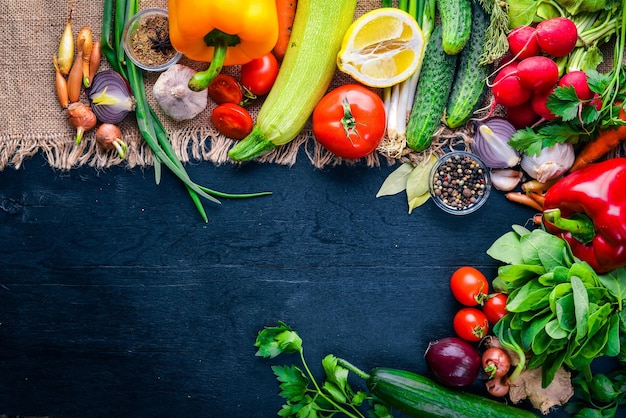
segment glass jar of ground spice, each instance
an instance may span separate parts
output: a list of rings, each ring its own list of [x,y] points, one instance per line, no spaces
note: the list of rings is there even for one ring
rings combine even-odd
[[[441,156],[432,169],[430,177],[430,188],[432,197],[437,206],[448,213],[456,215],[464,215],[474,212],[484,204],[488,197],[491,189],[491,183],[489,169],[476,155],[463,151],[454,151]]]
[[[175,50],[171,44],[169,36],[168,14],[166,9],[150,8],[141,11],[134,15],[127,23],[124,29],[123,36],[123,46],[127,56],[136,66],[147,71],[152,71],[156,72],[165,70],[179,61],[182,56],[182,54]]]

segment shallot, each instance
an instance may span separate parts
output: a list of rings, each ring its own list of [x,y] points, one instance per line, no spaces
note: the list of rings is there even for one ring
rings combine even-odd
[[[97,123],[97,119],[90,107],[80,102],[73,102],[68,107],[66,111],[70,125],[76,129],[76,138],[75,143],[79,144],[81,141],[84,133],[94,128]]]
[[[120,158],[124,159],[127,148],[127,144],[122,139],[122,134],[120,129],[116,125],[107,123],[102,123],[96,131],[96,141],[101,148],[105,150],[110,150],[115,149],[120,157]]]

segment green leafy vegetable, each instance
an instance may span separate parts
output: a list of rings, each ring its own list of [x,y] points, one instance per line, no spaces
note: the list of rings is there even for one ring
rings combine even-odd
[[[498,275],[493,282],[494,288],[509,294],[506,309],[510,312],[494,326],[494,332],[504,345],[520,354],[528,355],[528,363],[518,367],[534,368],[542,366],[542,387],[549,385],[558,369],[563,365],[591,377],[590,367],[593,360],[601,356],[618,356],[622,350],[620,329],[623,299],[626,294],[626,270],[621,269],[599,277],[588,265],[575,258],[564,240],[541,229],[529,230],[515,225],[514,230],[499,237],[487,251],[490,256],[507,264],[498,268]]]
[[[272,369],[280,384],[280,395],[286,402],[278,412],[278,416],[287,417],[295,416],[302,417],[330,417],[338,413],[353,418],[363,418],[367,416],[359,409],[368,405],[368,411],[373,417],[386,418],[392,417],[388,408],[376,401],[364,391],[354,391],[348,383],[349,370],[338,364],[338,359],[332,355],[328,355],[322,359],[322,364],[325,375],[325,380],[321,386],[311,372],[304,356],[304,351],[301,338],[293,329],[283,322],[279,321],[276,327],[267,327],[260,331],[255,342],[257,349],[257,356],[265,358],[274,358],[279,355],[295,353],[299,354],[303,369],[294,365],[284,366],[273,365]]]

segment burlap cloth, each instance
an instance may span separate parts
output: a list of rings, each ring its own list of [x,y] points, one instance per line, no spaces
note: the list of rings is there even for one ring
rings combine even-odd
[[[129,144],[128,156],[122,161],[114,151],[104,153],[95,145],[95,131],[87,132],[80,145],[74,145],[75,132],[67,121],[65,113],[59,106],[55,91],[55,76],[52,61],[69,14],[69,1],[33,0],[6,0],[0,14],[0,65],[1,71],[0,108],[0,172],[7,167],[20,168],[24,160],[41,151],[51,167],[65,170],[85,165],[99,169],[115,165],[131,167],[152,165],[152,153],[141,137],[133,113],[120,124],[125,141]],[[170,140],[182,161],[209,161],[215,164],[229,163],[227,153],[234,142],[215,131],[210,122],[210,115],[215,105],[210,99],[207,109],[191,121],[176,122],[164,115],[151,95],[152,86],[158,77],[156,73],[145,73],[147,97],[170,134]],[[304,149],[306,155],[313,165],[320,167],[344,163],[351,164],[355,161],[343,161],[329,153],[313,139],[309,121],[300,135],[289,144],[279,147],[258,161],[289,165],[295,163],[299,150]],[[91,26],[95,40],[100,37],[104,0],[74,0],[72,19],[75,37],[82,25]],[[355,18],[381,5],[380,0],[358,0]],[[167,0],[140,0],[140,9],[155,7],[167,8]],[[337,71],[329,89],[353,81],[349,76]],[[386,158],[377,152],[360,161],[374,167]],[[183,58],[180,63],[196,69],[204,69],[209,64],[196,62]],[[606,68],[612,61],[611,48],[605,49],[605,61],[601,66]],[[258,101],[248,109],[254,118],[262,102]],[[226,67],[224,71],[237,77],[238,67]],[[102,70],[109,67],[103,57]],[[82,101],[88,102],[83,92]]]
[[[41,151],[51,167],[65,170],[84,165],[102,169],[111,165],[142,166],[152,165],[152,155],[139,134],[133,113],[120,124],[125,141],[129,144],[128,156],[122,161],[114,152],[101,152],[95,144],[95,131],[88,132],[79,146],[74,144],[75,132],[68,124],[65,113],[60,107],[56,98],[54,69],[52,61],[69,14],[69,1],[35,0],[6,0],[0,15],[0,65],[2,69],[0,99],[0,171],[8,167],[19,168],[25,159]],[[199,160],[220,164],[228,161],[227,152],[233,142],[220,135],[212,128],[210,120],[213,104],[191,121],[175,122],[163,114],[151,96],[152,85],[159,74],[146,73],[146,87],[150,101],[170,135],[171,140],[182,161]],[[304,147],[310,159],[321,166],[337,161],[316,144],[307,125],[301,135],[290,144],[279,148],[264,157],[261,161],[289,165],[295,162],[298,148]],[[104,0],[74,0],[72,20],[75,37],[82,25],[91,26],[95,40],[100,37]],[[381,5],[379,0],[358,1],[356,16]],[[167,0],[140,0],[140,9],[151,7],[167,8]],[[180,63],[199,69],[206,68],[207,64],[194,62],[183,58]],[[345,75],[338,73],[331,87],[350,81]],[[368,164],[377,164],[378,156],[374,155],[366,160]],[[260,103],[250,108],[254,117]],[[102,68],[109,68],[104,58]],[[237,68],[229,68],[230,73],[235,73]],[[83,92],[82,100],[88,102]]]

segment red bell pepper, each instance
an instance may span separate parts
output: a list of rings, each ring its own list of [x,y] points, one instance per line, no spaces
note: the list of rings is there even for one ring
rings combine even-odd
[[[613,158],[602,162],[591,164],[566,176],[551,187],[546,194],[543,216],[544,226],[547,231],[560,236],[570,244],[574,256],[588,263],[597,273],[605,273],[626,265],[626,158]]]

